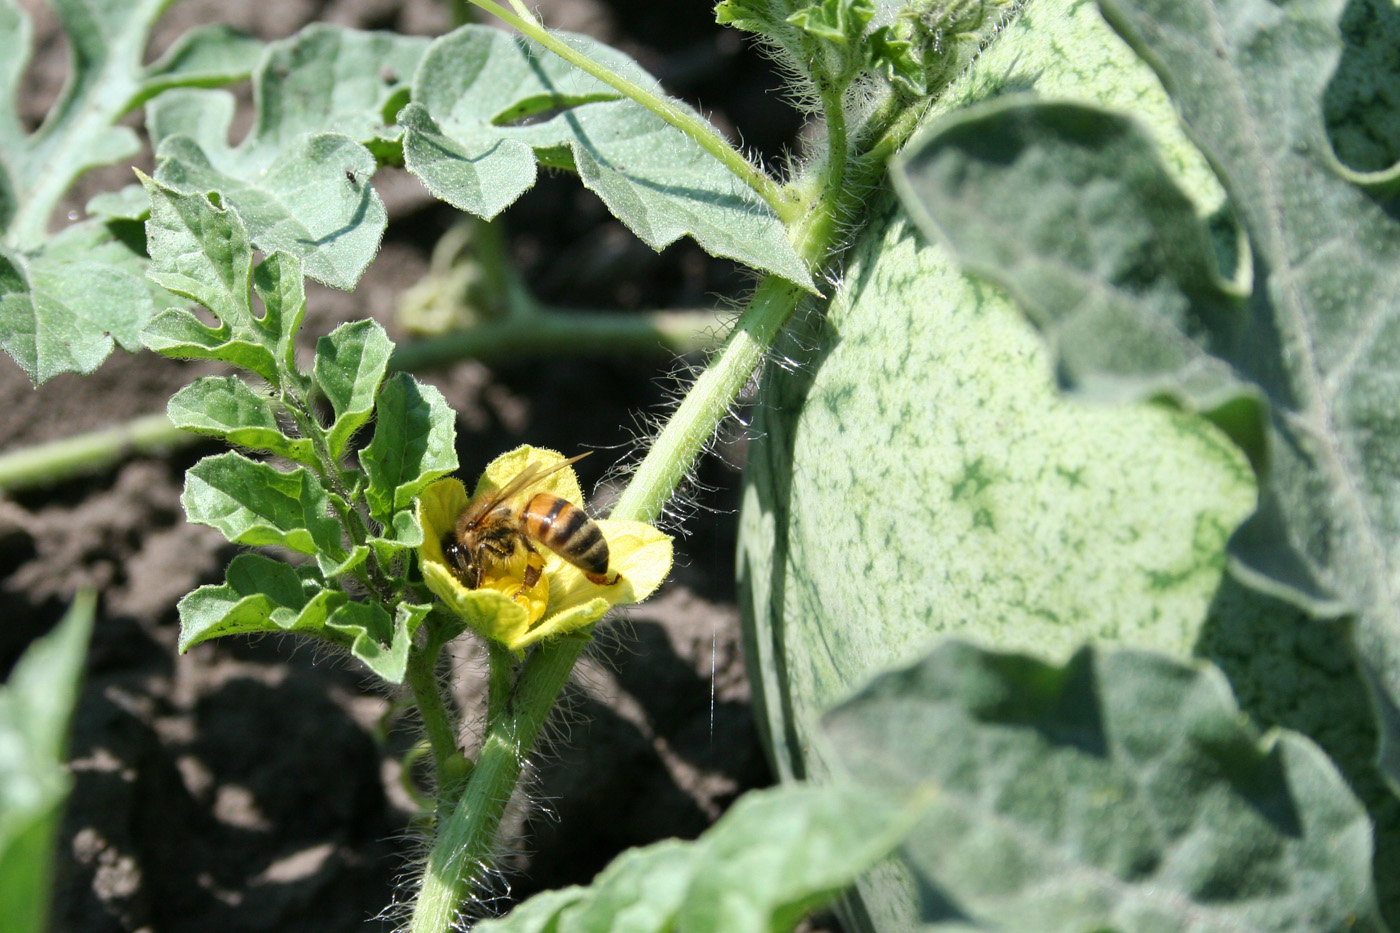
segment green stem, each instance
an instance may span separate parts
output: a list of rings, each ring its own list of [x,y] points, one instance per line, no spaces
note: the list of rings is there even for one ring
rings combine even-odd
[[[751,164],[706,122],[685,111],[663,96],[627,80],[558,39],[532,18],[523,17],[489,0],[469,0],[473,4],[507,22],[523,34],[652,112],[687,135],[704,149],[722,162],[731,172],[759,195],[785,223],[794,222],[803,207],[789,198],[782,186]]]
[[[776,276],[769,276],[760,286],[720,353],[698,379],[667,423],[613,509],[611,519],[653,522],[709,441],[804,292],[798,287]]]
[[[513,686],[513,679],[515,660],[510,650],[495,641],[487,640],[488,654],[488,699],[487,721],[492,722],[504,713],[507,708]]]
[[[199,437],[174,426],[163,412],[139,417],[113,428],[108,428],[0,454],[0,490],[10,490],[50,484],[92,470],[115,464],[135,453],[160,454],[197,441]]]
[[[498,825],[530,751],[588,639],[573,637],[557,638],[533,653],[522,670],[512,700],[500,716],[491,720],[476,765],[455,808],[443,817],[431,849],[409,929],[411,933],[443,933],[455,927],[460,903],[483,872],[494,850]]]
[[[456,731],[443,701],[443,695],[435,669],[443,642],[431,637],[424,647],[413,646],[410,650],[405,673],[405,680],[413,696],[432,750],[435,772],[438,776],[440,786],[448,783],[451,775],[462,773],[464,760],[456,741]]]

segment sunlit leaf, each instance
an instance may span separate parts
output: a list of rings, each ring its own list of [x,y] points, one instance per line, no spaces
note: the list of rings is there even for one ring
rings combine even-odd
[[[88,169],[133,158],[141,148],[135,132],[117,121],[155,92],[188,85],[210,86],[235,81],[247,76],[256,46],[223,27],[200,27],[178,39],[162,61],[143,68],[142,61],[154,23],[169,3],[165,0],[56,0],[52,3],[73,54],[65,89],[38,129],[29,134],[18,118],[15,98],[31,53],[32,28],[27,16],[13,0],[0,0],[0,266],[0,344],[37,384],[61,372],[92,372],[117,344],[130,351],[140,347],[134,336],[160,308],[143,276],[146,261],[138,246],[59,260],[53,242],[84,223],[72,225],[51,238],[52,213],[65,193]],[[138,218],[144,209],[99,196],[91,201],[93,212],[109,218]]]
[[[386,221],[385,207],[369,181],[379,164],[367,146],[398,135],[389,125],[391,101],[399,98],[427,44],[425,39],[317,25],[269,46],[253,77],[258,108],[253,128],[237,147],[227,144],[234,100],[226,92],[190,90],[164,94],[150,105],[151,131],[157,143],[157,180],[186,192],[215,191],[242,216],[254,245],[265,252],[284,251],[301,259],[308,276],[337,287],[351,289],[377,251]]]
[[[810,288],[813,282],[790,244],[783,224],[762,200],[718,161],[677,129],[608,86],[527,41],[487,27],[467,25],[433,43],[414,80],[413,102],[402,114],[405,163],[434,194],[460,208],[490,219],[534,183],[536,159],[558,167],[576,168],[585,185],[597,193],[617,218],[658,251],[685,234],[707,251],[774,273]],[[620,52],[584,37],[564,35],[560,38],[642,87],[658,89],[658,82]],[[672,106],[691,113],[685,105],[672,100]]]
[[[670,840],[623,853],[598,875],[590,886],[550,891],[524,902],[506,917],[477,924],[480,933],[542,933],[567,930],[576,933],[672,933],[769,933],[792,930],[803,916],[826,903],[897,844],[918,811],[898,808],[893,798],[876,798],[859,788],[839,784],[822,787],[795,785],[747,793],[709,830],[693,843]]]
[[[369,418],[374,408],[375,398],[387,368],[392,345],[382,327],[372,319],[345,324],[318,340],[314,362],[314,375],[317,386],[331,404],[335,416],[326,440],[332,457],[338,457],[344,450],[350,438]]]
[[[396,514],[410,509],[414,497],[432,481],[456,469],[458,464],[455,448],[454,417],[438,389],[419,382],[408,374],[398,373],[384,381],[378,396],[375,428],[370,443],[359,452],[359,459],[369,481],[365,494],[373,517],[389,525]]]

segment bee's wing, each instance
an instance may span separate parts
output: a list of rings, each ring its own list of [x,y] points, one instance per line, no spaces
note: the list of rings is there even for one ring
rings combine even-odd
[[[590,451],[558,463],[547,469],[541,468],[537,463],[531,462],[505,485],[493,493],[471,502],[459,520],[459,526],[474,524],[501,504],[530,486],[589,455]]]

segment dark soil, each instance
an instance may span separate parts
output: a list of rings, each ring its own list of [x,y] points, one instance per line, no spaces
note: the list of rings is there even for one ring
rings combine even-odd
[[[420,848],[410,827],[413,805],[401,784],[401,758],[416,738],[413,722],[356,664],[290,639],[228,639],[176,655],[177,599],[196,586],[217,581],[236,550],[211,529],[185,524],[179,502],[184,470],[215,446],[134,459],[101,475],[0,499],[0,672],[5,672],[30,640],[52,626],[80,586],[100,589],[100,611],[72,741],[74,788],[60,842],[55,928],[75,933],[387,930],[389,921],[371,919],[404,897],[403,877]],[[668,529],[679,536],[675,577],[656,598],[610,628],[577,676],[547,746],[537,754],[497,886],[481,912],[497,912],[538,889],[587,881],[620,850],[672,836],[695,837],[743,791],[769,781],[748,707],[732,588],[737,468],[713,458],[702,467],[693,517]],[[459,453],[468,482],[492,456],[520,443],[601,453],[580,464],[586,487],[636,450],[638,425],[664,416],[677,368],[673,359],[522,359],[485,365],[470,360],[421,377],[439,386],[458,413]],[[508,215],[512,255],[540,298],[559,305],[640,309],[706,306],[743,293],[746,274],[680,243],[658,256],[629,235],[570,177],[545,178]],[[710,3],[555,0],[540,5],[546,23],[589,33],[623,48],[749,146],[775,161],[799,127],[764,59],[714,24]],[[161,410],[172,392],[209,368],[119,352],[92,377],[58,377],[36,392],[9,359],[0,357],[0,437],[10,450]],[[385,169],[375,180],[394,217],[382,253],[353,294],[312,287],[306,333],[311,340],[343,320],[372,315],[399,337],[394,317],[398,296],[426,272],[428,251],[457,215],[427,197],[405,173]],[[152,47],[156,52],[190,23],[224,20],[267,38],[280,38],[315,20],[433,35],[449,28],[446,6],[429,0],[250,3],[192,0],[173,9]],[[26,2],[35,15],[38,51],[24,99],[30,121],[38,120],[66,74],[66,46],[46,12]],[[450,647],[470,744],[483,674],[479,645],[464,639]],[[73,201],[131,178],[123,167],[94,174]]]

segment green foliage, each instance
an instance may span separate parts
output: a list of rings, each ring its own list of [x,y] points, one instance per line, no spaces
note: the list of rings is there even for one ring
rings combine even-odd
[[[393,159],[398,131],[391,122],[406,93],[408,82],[427,45],[426,39],[312,26],[291,38],[269,45],[252,78],[258,110],[250,133],[235,147],[226,143],[235,100],[228,92],[188,90],[163,94],[148,107],[150,128],[157,154],[156,180],[185,193],[218,191],[224,204],[237,210],[255,247],[265,252],[283,251],[300,259],[306,275],[338,288],[351,288],[377,252],[387,218],[382,202],[368,181],[379,165],[375,152]]]
[[[140,348],[139,330],[169,296],[144,279],[145,258],[122,217],[112,214],[112,198],[93,206],[91,218],[71,224],[55,237],[48,234],[51,217],[74,182],[89,169],[129,159],[140,150],[135,132],[117,121],[154,95],[171,88],[225,84],[247,77],[260,45],[223,27],[201,27],[181,37],[159,61],[143,66],[142,59],[152,27],[169,0],[109,1],[52,0],[72,50],[72,73],[62,95],[41,126],[31,135],[22,130],[15,98],[30,51],[30,17],[14,0],[0,0],[0,235],[0,344],[38,384],[61,372],[91,372],[117,344],[130,351]]]
[[[821,787],[794,785],[744,795],[712,828],[692,843],[671,840],[625,852],[599,874],[591,885],[546,892],[520,905],[505,918],[478,923],[480,933],[543,933],[553,931],[608,933],[624,929],[636,933],[770,933],[792,930],[805,915],[826,903],[892,849],[909,830],[918,811],[893,805],[890,801],[923,798],[902,788],[898,794],[877,798],[856,785],[832,784]]]
[[[73,780],[65,767],[70,718],[78,697],[86,650],[93,622],[95,597],[81,593],[56,629],[29,645],[0,690],[0,916],[5,917],[5,929],[14,933],[42,933],[47,929],[52,863],[63,803]]]
[[[715,5],[716,21],[753,33],[779,50],[784,62],[818,92],[826,88],[844,89],[865,74],[881,76],[898,94],[912,98],[933,94],[964,66],[997,15],[1017,6],[1010,0],[827,0],[721,0]]]
[[[682,237],[771,275],[603,525],[630,528],[632,550],[670,544],[649,525],[820,269],[842,282],[830,305],[788,327],[763,388],[745,505],[741,568],[758,697],[783,777],[852,772],[861,784],[791,787],[747,799],[697,844],[666,843],[623,856],[591,886],[546,894],[482,930],[786,930],[887,853],[917,818],[918,833],[861,888],[868,920],[881,929],[998,927],[1060,929],[1383,929],[1372,890],[1372,819],[1315,745],[1286,731],[1263,739],[1246,726],[1216,671],[1171,660],[1228,640],[1205,632],[1243,613],[1223,577],[1227,538],[1235,576],[1317,614],[1356,612],[1357,644],[1390,743],[1400,737],[1400,575],[1393,487],[1394,213],[1385,202],[1400,175],[1377,154],[1385,123],[1342,134],[1366,82],[1326,84],[1339,57],[1341,0],[1101,0],[1104,14],[1171,92],[1206,160],[1180,140],[1161,85],[1078,0],[721,0],[715,16],[773,47],[824,126],[806,170],[786,186],[757,170],[627,56],[589,39],[547,34],[519,8],[500,11],[523,35],[469,25],[434,41],[316,26],[264,48],[217,26],[192,31],[152,65],[140,61],[161,2],[56,2],[75,52],[75,79],[40,131],[22,134],[12,100],[28,49],[28,20],[12,0],[0,3],[0,342],[39,381],[63,370],[90,371],[115,344],[222,362],[243,372],[201,377],[170,400],[172,422],[240,449],[204,459],[187,473],[185,512],[240,545],[279,547],[290,560],[246,553],[180,602],[180,650],[226,634],[296,633],[336,647],[415,695],[445,793],[412,929],[437,933],[452,922],[475,865],[485,860],[524,758],[594,621],[613,604],[560,571],[523,602],[506,570],[497,589],[467,586],[447,564],[440,542],[468,499],[455,471],[454,416],[437,390],[388,369],[393,345],[374,321],[347,322],[319,339],[307,366],[294,353],[306,306],[304,276],[349,289],[377,252],[386,214],[370,182],[379,164],[403,164],[443,201],[490,219],[531,187],[540,166],[574,172],[628,228],[657,250]],[[439,650],[464,627],[445,591],[493,616],[472,623],[490,637],[510,611],[525,630],[492,647],[490,717],[477,763],[466,764],[435,674]],[[962,276],[871,190],[921,113],[966,104],[901,164],[900,185],[913,218],[1028,310],[1051,340],[1047,354],[996,290]],[[46,236],[58,200],[83,170],[132,155],[136,137],[116,120],[145,104],[158,166],[141,185],[94,198],[88,219]],[[1048,656],[1045,661],[948,644],[908,671],[879,675],[950,632]],[[213,87],[251,75],[256,114],[246,139],[228,144],[234,97]],[[1083,395],[1129,406],[1077,408],[1056,395],[1051,373]],[[1367,175],[1337,165],[1323,127],[1330,121]],[[1250,682],[1250,709],[1279,708],[1285,688]],[[875,683],[818,727],[817,712],[872,675]],[[1058,95],[1132,107],[1149,128]],[[1082,650],[1085,641],[1132,643],[1161,653]],[[870,218],[882,221],[849,257],[842,252]],[[928,798],[918,814],[874,802]],[[1400,780],[1400,746],[1389,744],[1387,767]]]
[[[252,373],[254,385],[233,376],[201,378],[172,397],[168,413],[173,422],[238,446],[282,456],[299,464],[290,469],[232,452],[205,458],[188,471],[182,502],[190,520],[217,528],[234,544],[280,546],[313,559],[297,568],[258,555],[242,555],[230,565],[226,585],[200,587],[181,602],[181,650],[222,634],[293,630],[341,646],[391,683],[404,678],[411,636],[427,615],[426,595],[407,581],[408,548],[419,542],[411,498],[428,483],[456,468],[453,420],[438,391],[401,374],[384,381],[392,344],[376,322],[347,323],[319,340],[309,374],[297,368],[293,345],[306,308],[299,260],[276,252],[254,267],[251,238],[240,214],[203,194],[182,192],[157,180],[145,179],[152,208],[147,226],[153,277],[174,293],[199,302],[219,319],[213,327],[183,308],[170,308],[151,321],[144,335],[149,347],[169,356],[219,359]],[[373,439],[360,454],[365,481],[352,480],[339,464],[353,435],[377,413]],[[324,397],[331,407],[330,424],[321,423],[312,401]],[[371,600],[353,600],[350,590],[371,592]],[[254,313],[253,294],[261,300],[263,315]]]
[[[413,101],[401,114],[405,163],[435,195],[461,209],[489,220],[535,183],[536,163],[577,171],[584,185],[598,194],[614,215],[657,251],[686,234],[712,255],[725,256],[811,288],[811,278],[789,242],[784,226],[767,204],[687,135],[607,85],[527,41],[484,26],[466,26],[434,42],[414,80]],[[561,36],[568,44],[642,87],[659,93],[658,83],[625,55],[588,38]],[[667,106],[699,118],[688,106],[668,99]]]
[[[1103,2],[1105,16],[1159,73],[1197,142],[1216,168],[1247,246],[1242,268],[1254,277],[1244,290],[1219,278],[1207,233],[1156,158],[1150,141],[1126,118],[1088,108],[1010,101],[967,112],[940,126],[904,163],[905,196],[970,267],[1004,285],[1049,333],[1063,380],[1090,397],[1117,399],[1169,394],[1190,408],[1206,411],[1252,455],[1261,483],[1260,509],[1231,539],[1232,570],[1246,583],[1317,614],[1357,613],[1357,655],[1376,694],[1386,771],[1400,784],[1400,557],[1392,545],[1400,531],[1391,483],[1400,445],[1391,380],[1400,292],[1386,270],[1400,261],[1400,225],[1373,195],[1394,176],[1360,178],[1334,162],[1322,117],[1323,94],[1341,53],[1340,2],[1294,2],[1286,12],[1261,1],[1241,4],[1252,26],[1216,39],[1206,3]],[[1006,211],[1035,192],[1035,212]]]
[[[969,922],[991,928],[1075,931],[1090,929],[1341,931],[1382,930],[1371,882],[1371,827],[1365,812],[1325,754],[1307,739],[1289,732],[1262,737],[1242,720],[1225,679],[1211,666],[1190,666],[1149,652],[1080,650],[1063,667],[950,641],[913,667],[884,674],[824,719],[826,732],[844,769],[879,793],[901,794],[932,784],[931,804],[903,847],[903,863],[924,895],[917,922],[948,930]]]

